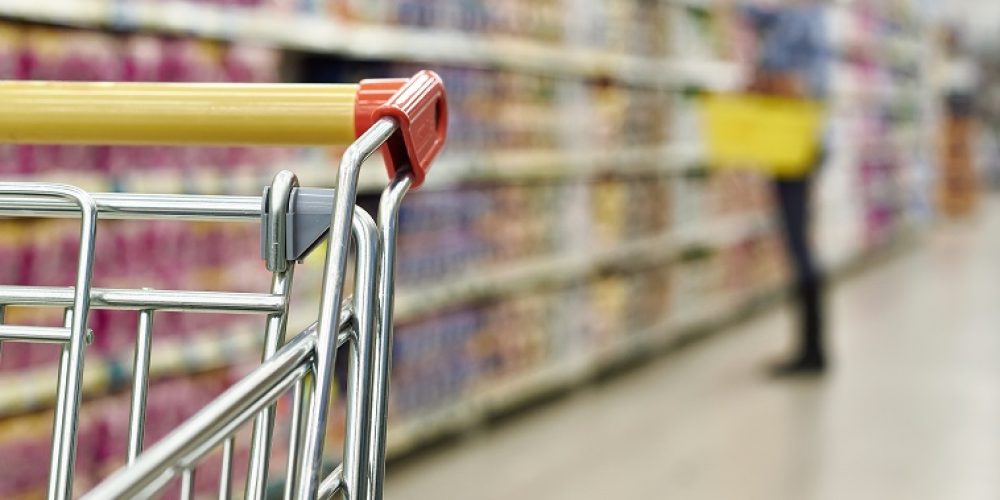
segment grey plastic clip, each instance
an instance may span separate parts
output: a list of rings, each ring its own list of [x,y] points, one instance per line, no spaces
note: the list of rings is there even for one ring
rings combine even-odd
[[[265,190],[262,200],[262,213],[261,240],[261,254],[269,271],[277,273],[288,271],[289,263],[286,257],[287,237],[286,223],[288,219],[287,214],[291,206],[292,193],[299,185],[297,177],[291,171],[283,170],[275,175],[269,189]]]
[[[269,186],[264,192],[264,209],[262,213],[261,254],[271,272],[280,269],[281,263],[272,269],[272,262],[280,261],[284,263],[302,260],[310,253],[329,231],[333,210],[335,189],[325,188],[309,188],[293,187],[290,191],[288,203],[284,218],[284,240],[277,244],[277,241],[282,235],[276,233],[273,238],[267,229],[281,224],[272,224],[272,218],[277,216],[270,211],[269,197],[272,193]],[[284,249],[284,256],[275,255]]]

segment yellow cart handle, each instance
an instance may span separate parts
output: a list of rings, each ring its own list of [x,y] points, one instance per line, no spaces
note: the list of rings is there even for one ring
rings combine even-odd
[[[292,145],[347,144],[354,140],[354,105],[359,85],[250,84],[150,83],[11,82],[0,82],[0,142],[11,143],[160,144],[275,144]]]

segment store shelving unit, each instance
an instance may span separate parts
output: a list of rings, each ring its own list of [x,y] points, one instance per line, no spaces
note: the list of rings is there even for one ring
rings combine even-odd
[[[931,88],[929,29],[918,2],[896,2],[894,11],[889,10],[889,5],[876,2],[852,2],[831,10],[828,26],[834,56],[831,65],[830,111],[834,146],[831,150],[831,159],[819,195],[822,207],[819,239],[825,261],[831,264],[845,261],[909,229],[924,226],[933,212],[930,207],[932,158],[935,141],[933,133],[935,95]]]
[[[307,15],[268,9],[229,8],[183,1],[147,2],[125,2],[106,0],[82,0],[71,2],[52,0],[1,0],[0,13],[9,18],[71,26],[146,31],[195,36],[226,41],[250,41],[288,50],[333,54],[362,59],[401,60],[425,63],[497,68],[572,78],[602,77],[630,85],[656,87],[696,86],[710,88],[730,88],[742,77],[739,65],[720,60],[651,59],[595,50],[589,50],[509,37],[479,36],[457,31],[447,32],[356,24],[316,15]]]
[[[494,297],[515,295],[528,290],[557,287],[569,283],[577,282],[611,269],[652,267],[676,258],[686,250],[719,247],[739,241],[758,233],[771,230],[771,220],[757,215],[731,217],[707,227],[702,225],[684,228],[666,234],[643,238],[625,243],[608,250],[566,255],[560,254],[531,259],[494,270],[474,271],[439,284],[401,290],[397,298],[396,319],[404,322],[427,312]]]

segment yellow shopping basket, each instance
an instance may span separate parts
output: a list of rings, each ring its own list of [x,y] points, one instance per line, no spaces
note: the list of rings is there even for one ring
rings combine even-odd
[[[778,177],[796,177],[804,175],[813,167],[820,147],[820,136],[823,114],[823,105],[815,101],[783,97],[741,94],[711,94],[701,98],[702,125],[707,144],[707,161],[714,168],[750,168],[762,170]]]

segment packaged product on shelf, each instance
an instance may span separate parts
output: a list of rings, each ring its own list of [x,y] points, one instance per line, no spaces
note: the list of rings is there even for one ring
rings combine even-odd
[[[439,313],[409,324],[402,324],[397,327],[393,351],[391,407],[393,413],[399,415],[411,415],[452,402],[464,393],[475,372],[474,347],[469,341],[483,325],[484,319],[478,307],[473,307]]]
[[[623,330],[627,300],[628,302],[626,278],[619,275],[599,277],[590,283],[589,312],[592,321],[591,325],[593,329],[593,349],[613,344],[626,334]]]
[[[161,72],[160,68],[163,48],[160,38],[149,35],[134,34],[129,36],[123,41],[121,49],[122,81],[155,82],[161,79]]]
[[[549,317],[544,329],[547,333],[547,356],[543,363],[556,363],[589,353],[592,344],[588,330],[589,318],[585,313],[587,306],[588,294],[585,285],[577,284],[562,289],[554,290],[540,291],[540,297],[547,302],[547,310]]]
[[[629,89],[623,118],[624,138],[624,145],[647,146],[665,144],[672,138],[670,132],[671,100],[671,94],[665,91],[657,90]]]
[[[629,5],[632,10],[628,25],[623,28],[628,37],[625,42],[624,53],[653,57],[667,55],[669,50],[670,30],[670,18],[673,14],[668,3],[660,1],[652,2],[636,2]]]
[[[638,238],[645,238],[665,235],[669,231],[671,206],[670,199],[670,179],[662,176],[622,178],[626,190],[625,213],[624,217],[625,225],[622,236],[622,241],[633,241]]]
[[[581,230],[581,226],[587,225],[590,215],[590,208],[588,202],[591,186],[590,181],[578,179],[569,179],[561,184],[545,214],[553,216],[552,224],[548,231],[553,242],[552,251],[564,255],[576,255],[589,250],[591,239],[589,232]]]
[[[672,190],[670,198],[671,202],[671,208],[669,212],[672,216],[671,226],[685,231],[707,222],[708,206],[707,190],[704,186],[706,181],[704,172],[688,172],[674,179],[671,184]]]
[[[628,205],[626,187],[620,182],[616,180],[606,180],[593,183],[591,193],[591,204],[592,244],[597,248],[609,248],[614,246],[624,238],[622,232],[626,226],[626,212]]]
[[[609,18],[608,13],[611,3],[598,0],[567,0],[564,2],[565,8],[565,39],[568,44],[593,49],[601,48],[606,45],[606,38],[608,31]]]
[[[767,178],[759,173],[740,170],[721,170],[714,172],[708,181],[708,190],[711,195],[708,201],[712,215],[720,216],[733,215],[742,213],[765,212],[769,210],[768,202],[770,195],[770,186]]]
[[[382,22],[392,22],[389,12],[390,7],[394,2],[387,0],[328,0],[327,10],[332,17],[349,21],[369,23],[374,24]]]
[[[659,263],[656,267],[640,271],[633,275],[626,283],[628,290],[625,294],[628,298],[623,321],[621,327],[624,336],[637,334],[651,328],[658,327],[671,315],[670,303],[671,285],[670,276],[671,268],[669,264]]]
[[[592,137],[590,145],[594,149],[609,148],[624,144],[626,140],[624,123],[626,116],[628,93],[624,88],[611,85],[594,85],[591,89],[595,115],[592,119],[594,125],[587,135]]]
[[[699,298],[707,296],[704,281],[705,271],[704,256],[700,254],[689,254],[681,257],[673,266],[671,289],[671,297],[670,310],[675,312],[679,315],[686,315],[696,310],[700,302]]]
[[[491,211],[491,201],[487,193],[469,189],[465,191],[444,191],[430,195],[415,193],[400,210],[401,231],[399,238],[400,250],[397,277],[400,283],[427,281],[448,272],[458,273],[470,267],[473,263],[485,261],[487,249],[483,229],[476,224]]]

